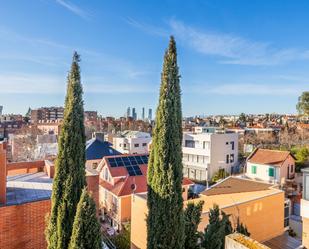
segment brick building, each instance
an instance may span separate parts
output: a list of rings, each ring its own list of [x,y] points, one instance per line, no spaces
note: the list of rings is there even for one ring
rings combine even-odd
[[[32,123],[36,123],[40,120],[49,121],[61,120],[63,119],[64,109],[63,107],[42,107],[38,109],[31,110],[31,121]]]
[[[50,161],[38,161],[11,163],[7,163],[6,156],[6,143],[0,143],[0,233],[0,248],[3,249],[46,249],[46,244],[44,232],[46,227],[45,218],[50,211],[51,205],[50,199],[52,191],[52,179],[54,175],[54,163]],[[99,175],[95,172],[86,171],[86,176],[88,188],[92,193],[94,199],[98,204]]]

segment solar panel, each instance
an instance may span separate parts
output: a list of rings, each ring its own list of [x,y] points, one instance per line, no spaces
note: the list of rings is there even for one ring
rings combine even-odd
[[[122,157],[118,157],[108,158],[108,161],[111,167],[122,167],[124,166],[127,170],[129,175],[131,176],[135,176],[142,175],[142,172],[139,165],[146,164],[148,164],[148,155],[144,155],[142,156],[134,156]]]

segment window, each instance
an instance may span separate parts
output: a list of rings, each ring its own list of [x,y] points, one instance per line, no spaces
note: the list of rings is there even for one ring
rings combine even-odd
[[[97,168],[98,164],[99,163],[95,162],[92,164],[92,168],[95,169]]]
[[[207,148],[206,147],[206,141],[203,141],[203,149]]]
[[[120,147],[123,145],[120,143],[119,146]]]
[[[185,147],[194,148],[195,148],[195,141],[193,140],[185,140]]]
[[[123,147],[126,148],[126,144],[123,144]]]
[[[294,171],[294,165],[291,165],[290,168],[291,173],[295,172]]]
[[[234,150],[234,141],[230,142],[232,146],[232,150]]]
[[[143,143],[142,145],[143,147],[147,146],[147,143]]]
[[[230,154],[230,163],[233,163],[234,161],[234,154]]]
[[[275,173],[273,172],[275,172],[274,168],[269,168],[269,172],[268,172],[270,177],[274,177]]]
[[[139,144],[134,144],[134,147],[139,147]]]
[[[105,168],[104,178],[107,182],[108,180],[108,170],[109,169]]]
[[[252,167],[251,165],[251,172],[252,174],[256,174],[257,172],[257,167],[253,165]]]
[[[229,155],[226,155],[226,162],[228,165],[229,161]]]

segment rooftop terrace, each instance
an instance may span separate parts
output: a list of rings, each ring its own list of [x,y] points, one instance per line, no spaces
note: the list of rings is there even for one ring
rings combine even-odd
[[[42,200],[50,199],[52,191],[52,179],[47,176],[45,172],[39,172],[35,173],[30,173],[13,176],[8,176],[7,179],[6,205],[15,205],[30,202]]]

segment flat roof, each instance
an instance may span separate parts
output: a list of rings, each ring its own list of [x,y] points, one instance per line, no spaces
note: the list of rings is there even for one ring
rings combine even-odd
[[[201,194],[209,196],[214,195],[229,194],[236,193],[251,192],[256,191],[261,191],[270,189],[273,185],[248,179],[237,177],[233,177],[229,176],[231,177],[226,178],[202,192],[201,193]]]
[[[22,174],[14,176],[7,176],[6,202],[5,206],[12,205],[16,205],[36,201],[50,199],[52,191],[52,179],[47,176],[45,172],[40,172],[36,173],[32,173]]]

